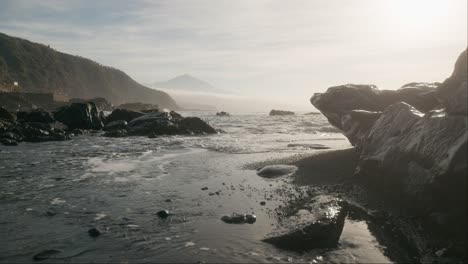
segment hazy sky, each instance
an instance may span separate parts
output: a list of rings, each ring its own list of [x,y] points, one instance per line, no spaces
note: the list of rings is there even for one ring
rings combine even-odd
[[[382,88],[395,89],[408,82],[417,81],[441,81],[451,73],[456,57],[467,47],[467,0],[314,0],[294,1],[234,0],[154,1],[88,0],[66,1],[0,0],[0,32],[47,44],[60,51],[82,56],[123,70],[139,82],[148,83],[168,79],[180,74],[187,73],[208,81],[217,87],[245,94],[293,102],[304,106],[310,106],[308,100],[313,93],[323,91],[328,87],[348,83],[372,83]]]

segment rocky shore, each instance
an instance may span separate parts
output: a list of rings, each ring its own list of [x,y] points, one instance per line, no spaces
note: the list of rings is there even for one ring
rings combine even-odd
[[[16,145],[20,142],[35,142],[68,140],[75,135],[80,135],[86,133],[99,133],[105,130],[104,136],[109,137],[142,136],[154,137],[160,135],[177,135],[214,134],[218,132],[207,123],[196,117],[183,117],[179,114],[173,111],[169,112],[155,110],[141,112],[120,108],[116,109],[107,115],[93,102],[84,102],[80,103],[73,103],[67,106],[62,107],[53,112],[49,112],[42,109],[35,109],[29,112],[23,112],[11,113],[0,106],[0,143],[12,146]]]
[[[377,205],[384,212],[388,221],[392,221],[414,250],[418,261],[466,261],[466,226],[467,214],[466,207],[467,145],[468,136],[467,125],[467,51],[465,50],[457,61],[452,75],[442,83],[410,83],[395,91],[381,90],[372,85],[343,85],[329,88],[325,93],[314,94],[310,102],[325,115],[331,124],[341,130],[353,145],[356,158],[353,176],[348,179],[347,185],[357,186],[367,203]]]

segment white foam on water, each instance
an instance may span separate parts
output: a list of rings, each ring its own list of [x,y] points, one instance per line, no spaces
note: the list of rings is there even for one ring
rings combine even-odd
[[[66,203],[66,201],[61,199],[57,197],[58,198],[55,198],[49,203],[54,205]]]
[[[97,213],[95,218],[93,219],[97,221],[102,219],[106,217],[108,215],[101,213]]]
[[[195,243],[190,241],[185,243],[185,247],[195,246]]]

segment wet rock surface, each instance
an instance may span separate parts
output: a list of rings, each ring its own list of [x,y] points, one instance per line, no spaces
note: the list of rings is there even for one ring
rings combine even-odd
[[[121,120],[128,122],[143,115],[144,115],[144,113],[136,111],[126,109],[122,109],[118,108],[120,109],[115,109],[106,119],[106,123],[109,123]]]
[[[93,103],[89,102],[90,103],[73,103],[69,106],[67,106],[60,108],[54,113],[56,120],[57,120],[67,125],[71,129],[91,129],[98,130],[103,128],[103,122],[102,117],[99,110]]]
[[[442,248],[450,243],[450,256],[453,260],[466,259],[466,239],[462,234],[466,234],[466,190],[468,123],[466,110],[467,76],[467,56],[465,50],[456,62],[454,73],[443,84],[410,83],[395,91],[382,91],[371,85],[346,85],[329,88],[326,93],[314,95],[311,99],[312,104],[320,110],[335,127],[339,128],[356,148],[358,155],[358,160],[354,180],[386,202],[386,210],[404,215],[402,221],[411,227],[413,219],[418,219],[420,228],[413,232],[406,232],[409,241],[413,241],[417,246],[421,259],[428,260],[438,259],[430,248]],[[428,239],[427,232],[431,234]]]
[[[320,195],[313,198],[309,201],[297,207],[282,218],[278,230],[269,237],[262,240],[283,249],[300,251],[309,250],[316,248],[327,248],[336,247],[342,232],[347,212],[346,204],[340,199],[336,197],[328,195]]]
[[[152,113],[148,113],[129,122],[128,127],[128,131],[130,135],[148,136],[157,135],[165,135],[188,134],[213,134],[217,133],[215,129],[199,118],[195,117],[183,117],[179,114],[175,112],[154,112]]]
[[[252,224],[256,222],[257,218],[255,214],[246,214],[232,213],[232,214],[228,216],[224,216],[220,219],[224,222],[230,224],[243,224],[245,223]]]
[[[269,165],[257,170],[257,175],[258,175],[265,178],[274,178],[291,175],[297,170],[297,167],[293,165]]]
[[[103,129],[105,131],[113,130],[117,130],[126,129],[128,124],[127,121],[123,120],[116,120],[118,121],[113,121],[109,123],[107,123]]]

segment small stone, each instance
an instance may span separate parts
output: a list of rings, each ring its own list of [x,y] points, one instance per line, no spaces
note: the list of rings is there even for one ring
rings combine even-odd
[[[33,260],[38,261],[40,261],[48,259],[53,255],[54,255],[62,252],[58,250],[50,249],[52,250],[45,250],[33,256]]]
[[[51,210],[46,211],[45,215],[48,216],[55,216],[57,214],[55,210],[53,209],[49,209]]]
[[[158,217],[162,219],[163,219],[167,218],[170,214],[168,210],[162,210],[158,212],[157,213]]]
[[[210,192],[209,195],[212,196],[216,193],[214,193]]]
[[[208,187],[204,187],[202,188],[200,189],[202,190],[208,190]]]
[[[88,230],[88,232],[89,236],[94,237],[98,237],[101,233],[101,231],[96,228],[92,228]]]
[[[166,199],[165,202],[172,202],[172,199]]]
[[[259,202],[261,203],[259,204],[263,206],[267,204],[266,203],[265,201],[261,201],[263,202]]]
[[[245,218],[247,223],[252,224],[256,222],[256,215],[254,214],[247,214]]]

